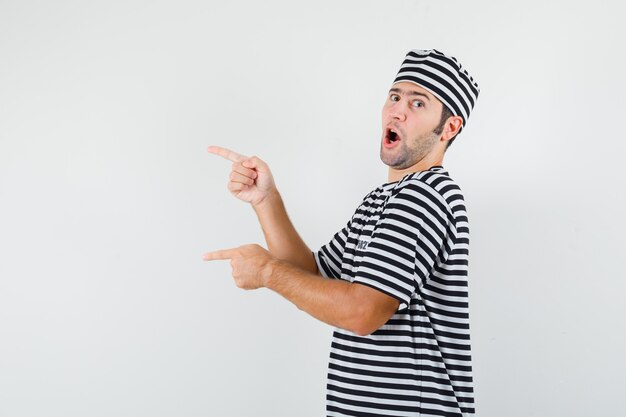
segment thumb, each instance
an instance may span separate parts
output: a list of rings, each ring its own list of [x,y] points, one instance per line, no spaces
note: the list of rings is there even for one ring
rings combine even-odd
[[[253,156],[243,161],[242,165],[247,168],[253,169],[257,169],[266,170],[267,166],[261,159],[255,156]]]

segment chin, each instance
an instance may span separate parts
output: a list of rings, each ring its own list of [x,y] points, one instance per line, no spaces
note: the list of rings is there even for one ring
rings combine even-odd
[[[383,163],[387,166],[392,169],[399,170],[403,170],[411,166],[412,166],[412,164],[405,161],[391,160],[381,155],[380,158]]]
[[[394,169],[404,169],[404,165],[406,165],[406,161],[402,159],[402,155],[386,153],[384,148],[381,145],[381,148],[379,156],[382,162],[387,166]]]

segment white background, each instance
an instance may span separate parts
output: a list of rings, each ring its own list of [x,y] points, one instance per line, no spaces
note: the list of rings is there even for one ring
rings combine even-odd
[[[434,47],[456,56],[479,82],[482,92],[466,129],[450,149],[444,164],[466,193],[472,232],[470,302],[477,411],[479,416],[619,416],[626,388],[625,275],[624,176],[626,88],[625,31],[620,2],[314,1],[231,1],[0,1],[0,416],[323,416],[327,359],[331,330],[269,291],[244,292],[233,286],[228,262],[202,263],[203,252],[263,240],[252,210],[225,190],[230,163],[205,152],[212,143],[264,158],[271,166],[293,222],[311,248],[319,248],[344,224],[367,191],[387,181],[386,168],[378,159],[381,104],[407,50]]]

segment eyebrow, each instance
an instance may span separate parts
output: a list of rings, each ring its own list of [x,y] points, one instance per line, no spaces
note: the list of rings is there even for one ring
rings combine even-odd
[[[421,96],[425,98],[430,101],[430,97],[427,95],[423,93],[417,91],[411,90],[405,93],[404,92],[404,91],[398,88],[393,88],[389,91],[392,92],[400,94],[406,94],[410,96]]]

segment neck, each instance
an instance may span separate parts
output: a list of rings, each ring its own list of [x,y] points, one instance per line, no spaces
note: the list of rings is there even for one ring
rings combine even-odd
[[[434,166],[439,166],[443,164],[443,153],[432,153],[427,155],[422,159],[415,164],[405,169],[396,169],[392,167],[389,167],[388,172],[388,182],[394,182],[398,181],[407,175],[414,172],[425,171],[429,169]]]

